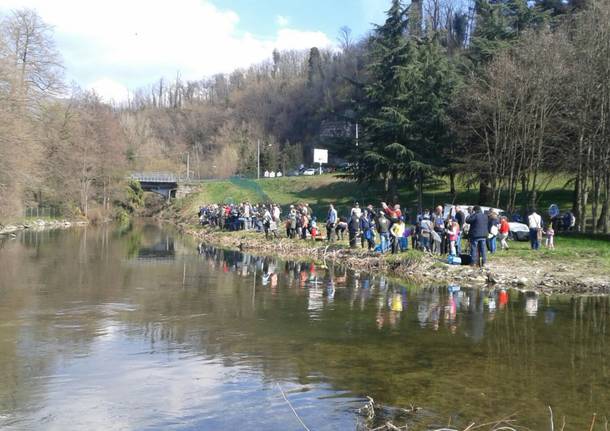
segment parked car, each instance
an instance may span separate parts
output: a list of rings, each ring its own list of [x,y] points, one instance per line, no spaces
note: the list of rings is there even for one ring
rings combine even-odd
[[[312,168],[307,168],[309,169],[304,170],[302,175],[307,176],[314,176],[316,173],[316,169]]]
[[[509,222],[510,231],[509,232],[509,239],[521,241],[529,241],[529,227],[525,224],[517,222]]]
[[[529,241],[529,228],[526,224],[518,222],[510,221],[509,224],[509,239],[513,240],[522,241]],[[488,213],[492,211],[497,213],[498,215],[503,216],[507,215],[505,211],[501,209],[491,207],[481,206],[482,211]],[[463,210],[465,214],[468,214],[468,208],[475,205],[456,205],[455,204],[456,208]],[[444,204],[444,217],[447,217],[453,205],[451,204]],[[511,220],[510,216],[508,220]]]

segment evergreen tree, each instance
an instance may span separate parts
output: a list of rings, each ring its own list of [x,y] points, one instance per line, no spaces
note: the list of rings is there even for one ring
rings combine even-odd
[[[470,59],[477,66],[489,62],[497,52],[510,46],[524,30],[539,25],[544,21],[544,15],[538,10],[529,6],[527,0],[475,0],[476,24],[470,47]]]
[[[449,139],[449,129],[446,114],[455,84],[455,74],[446,54],[435,39],[416,40],[407,35],[408,23],[408,9],[404,8],[399,0],[393,0],[386,22],[381,26],[377,27],[372,37],[370,50],[371,56],[369,70],[371,81],[365,90],[366,96],[363,109],[364,141],[355,172],[358,180],[372,180],[383,178],[386,192],[391,199],[397,199],[396,190],[399,181],[406,181],[411,184],[417,182],[421,194],[425,178],[443,161],[443,149]]]

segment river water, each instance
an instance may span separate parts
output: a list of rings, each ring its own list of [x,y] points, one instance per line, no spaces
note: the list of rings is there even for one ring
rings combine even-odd
[[[389,280],[379,275],[350,273],[339,268],[324,269],[311,264],[288,263],[198,246],[166,228],[143,222],[129,228],[110,227],[23,233],[15,239],[0,240],[0,430],[303,430],[291,406],[310,430],[354,430],[364,422],[357,412],[369,395],[387,407],[377,414],[417,430],[434,429],[450,423],[462,426],[510,416],[534,430],[549,429],[549,404],[553,409],[557,429],[564,415],[567,429],[588,429],[594,412],[600,431],[606,415],[610,418],[610,339],[608,320],[610,303],[607,297],[538,297],[513,291],[459,290],[445,286],[416,286]],[[413,414],[400,411],[412,405],[421,408]]]

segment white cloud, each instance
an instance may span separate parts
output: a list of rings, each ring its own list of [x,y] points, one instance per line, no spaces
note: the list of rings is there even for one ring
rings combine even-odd
[[[276,22],[279,27],[286,27],[289,25],[289,21],[290,21],[288,17],[280,15],[279,14],[276,18]]]
[[[109,78],[101,78],[91,83],[88,87],[93,90],[99,95],[103,96],[106,101],[121,101],[126,99],[128,95],[129,91],[127,87]]]
[[[294,30],[282,25],[272,37],[262,37],[245,32],[239,28],[239,16],[233,11],[220,9],[207,0],[183,0],[176,2],[153,0],[116,0],[94,1],[72,0],[2,0],[0,11],[14,8],[27,7],[35,9],[46,22],[54,26],[59,48],[65,60],[68,76],[86,88],[94,88],[105,98],[125,99],[126,90],[149,84],[163,76],[171,79],[179,71],[184,79],[197,79],[217,73],[225,73],[269,58],[273,49],[306,49],[313,46],[324,47],[333,45],[331,41],[323,32]],[[288,18],[278,16],[278,24],[288,24]]]

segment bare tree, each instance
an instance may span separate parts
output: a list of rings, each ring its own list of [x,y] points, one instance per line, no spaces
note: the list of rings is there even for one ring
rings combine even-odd
[[[62,76],[63,72],[59,54],[56,48],[52,34],[52,28],[41,20],[35,11],[28,9],[20,9],[13,12],[1,22],[0,27],[4,43],[0,48],[4,49],[3,55],[11,59],[14,66],[14,71],[16,78],[14,93],[23,105],[38,101],[45,97],[59,94],[63,88]]]

